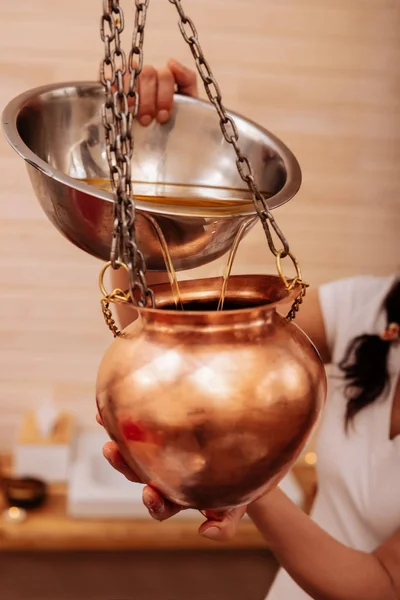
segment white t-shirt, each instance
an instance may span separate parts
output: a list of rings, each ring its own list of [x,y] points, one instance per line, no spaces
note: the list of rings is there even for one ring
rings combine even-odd
[[[389,353],[390,386],[383,396],[357,413],[347,434],[344,428],[345,422],[346,400],[343,393],[343,380],[336,366],[344,356],[349,342],[361,334],[380,334],[386,327],[386,315],[381,306],[396,277],[356,277],[323,285],[320,289],[320,301],[333,364],[330,378],[328,399],[323,414],[316,448],[317,456],[318,492],[310,517],[336,539],[351,548],[370,552],[400,528],[400,435],[393,439],[389,439],[392,404],[400,370],[400,344],[392,344]],[[268,595],[266,600],[307,600],[311,598],[281,568]]]

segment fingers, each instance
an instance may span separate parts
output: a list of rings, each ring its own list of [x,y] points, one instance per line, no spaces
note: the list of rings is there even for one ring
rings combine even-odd
[[[173,76],[177,86],[179,92],[182,94],[193,97],[197,97],[198,95],[197,78],[196,73],[192,70],[186,67],[176,60],[172,59],[168,62],[168,66]]]
[[[139,99],[138,121],[144,126],[148,126],[156,115],[157,113],[157,101],[158,79],[158,75],[156,70],[154,67],[145,65],[138,79],[139,87]]]
[[[134,482],[141,483],[141,481],[137,474],[131,469],[125,461],[118,449],[116,442],[107,442],[103,448],[103,454],[106,459],[110,464],[111,466],[122,474],[130,481]]]
[[[181,507],[172,503],[165,499],[152,488],[146,485],[143,489],[143,502],[148,510],[151,517],[159,521],[163,521],[175,515],[181,511]],[[138,476],[127,464],[119,451],[115,442],[107,442],[103,448],[103,456],[107,459],[111,466],[122,474],[130,481],[138,483],[143,483]]]
[[[144,66],[138,78],[139,105],[137,117],[142,126],[148,126],[155,119],[161,124],[165,123],[170,119],[172,114],[175,85],[179,93],[193,97],[198,97],[197,77],[195,72],[174,59],[171,59],[168,63],[167,67],[157,70],[153,67],[148,65]],[[124,76],[126,87],[128,84],[130,75],[127,71]],[[129,98],[129,102],[134,101]]]
[[[246,512],[246,507],[241,507],[227,512],[222,520],[209,520],[202,524],[199,529],[200,535],[214,541],[226,542],[230,540],[235,534],[240,521]]]
[[[157,108],[157,121],[162,124],[167,122],[170,118],[172,113],[175,82],[174,77],[170,69],[166,68],[158,70]]]
[[[148,510],[151,517],[156,520],[163,521],[172,517],[181,511],[181,507],[170,502],[161,496],[152,488],[148,486],[144,486],[142,498],[144,504]]]
[[[194,97],[198,96],[196,73],[175,60],[171,59],[167,67],[157,70],[151,66],[144,66],[138,80],[139,102],[138,119],[142,126],[147,126],[156,118],[159,123],[166,123],[170,118],[172,113],[174,92],[176,85],[180,93]]]

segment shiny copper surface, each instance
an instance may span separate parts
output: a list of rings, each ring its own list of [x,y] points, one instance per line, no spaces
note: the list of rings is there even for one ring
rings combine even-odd
[[[224,311],[209,310],[217,306],[221,284],[220,278],[180,282],[181,297],[186,308],[184,312],[172,310],[173,298],[168,285],[154,286],[157,309],[139,309],[139,316],[108,349],[100,366],[97,383],[97,404],[106,428],[112,438],[117,441],[124,457],[142,478],[171,500],[184,506],[200,509],[224,509],[247,503],[278,483],[298,457],[313,428],[326,396],[326,375],[318,353],[308,338],[295,324],[288,322],[278,313],[280,306],[298,293],[296,288],[289,294],[277,276],[231,276]]]

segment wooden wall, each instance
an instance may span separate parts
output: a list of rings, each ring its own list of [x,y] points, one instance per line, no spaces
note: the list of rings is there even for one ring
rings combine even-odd
[[[304,179],[301,191],[295,199],[275,214],[301,261],[306,278],[314,285],[333,278],[361,273],[387,274],[399,268],[400,230],[400,2],[392,0],[185,0],[186,7],[198,26],[203,45],[221,85],[227,106],[248,116],[270,129],[292,148],[301,163]],[[1,179],[0,202],[0,449],[11,444],[20,415],[46,397],[54,398],[62,406],[75,411],[83,423],[94,424],[94,383],[98,362],[111,339],[100,314],[97,278],[100,263],[69,245],[50,225],[36,202],[25,172],[24,164],[0,138]],[[98,29],[101,0],[69,0],[65,2],[48,0],[2,2],[0,49],[0,106],[28,88],[52,82],[95,78],[102,51]],[[152,0],[146,47],[146,61],[161,66],[170,56],[188,62],[192,59],[177,29],[174,8],[167,0]],[[266,271],[273,268],[262,232],[256,229],[242,246],[236,268]],[[125,0],[126,11],[134,4]]]

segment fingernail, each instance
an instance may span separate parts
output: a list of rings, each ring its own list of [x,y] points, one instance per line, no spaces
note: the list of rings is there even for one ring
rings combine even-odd
[[[139,121],[141,124],[141,125],[146,127],[147,126],[151,123],[153,119],[152,118],[150,115],[145,115],[141,117],[140,117]]]
[[[110,451],[106,446],[103,450],[103,455],[109,462],[113,462],[111,460],[111,453]]]
[[[221,534],[219,528],[215,527],[211,527],[207,529],[202,533],[202,536],[213,540],[219,539]]]
[[[164,109],[159,111],[157,117],[157,121],[162,124],[167,122],[169,120],[170,116],[170,112],[167,110]]]
[[[165,511],[165,504],[162,502],[155,503],[151,500],[150,502],[146,504],[146,506],[151,514],[157,516],[158,516],[162,515]]]
[[[148,495],[146,488],[143,493],[143,502],[149,511],[154,514],[162,514],[165,510],[165,506],[164,502],[160,499],[159,501],[154,501],[154,498],[150,495]]]

